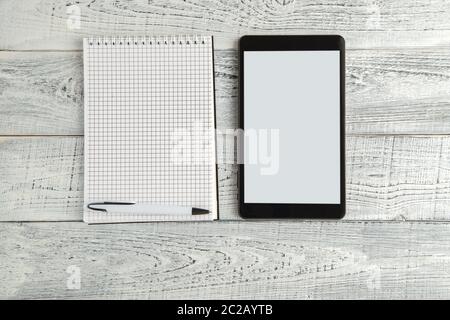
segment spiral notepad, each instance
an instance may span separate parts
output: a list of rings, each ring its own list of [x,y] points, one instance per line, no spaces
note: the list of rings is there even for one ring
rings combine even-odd
[[[217,191],[217,177],[215,151],[215,118],[213,64],[213,47],[212,36],[169,36],[163,37],[118,37],[84,38],[85,147],[84,221],[90,223],[198,220],[212,220],[218,218]],[[165,214],[158,215],[107,213],[88,209],[86,204],[105,201],[149,203],[161,205],[193,206],[210,210],[210,214],[194,216],[173,216]]]

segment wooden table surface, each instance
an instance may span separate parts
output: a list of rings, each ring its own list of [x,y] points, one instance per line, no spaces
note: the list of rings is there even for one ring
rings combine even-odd
[[[86,1],[48,0],[1,0],[0,8],[0,298],[209,298],[310,298],[450,298],[450,2],[445,0],[357,0],[353,1],[335,0],[228,0]],[[237,214],[236,165],[222,163],[219,168],[219,186],[221,221],[200,223],[159,223],[89,226],[81,222],[83,194],[83,112],[82,37],[90,35],[212,34],[215,38],[215,62],[217,121],[219,129],[235,128],[237,124],[237,40],[243,34],[337,34],[345,36],[347,49],[347,216],[341,221],[242,221]],[[81,283],[79,290],[66,285],[74,267],[80,271]],[[219,148],[225,158],[233,152],[226,145]]]

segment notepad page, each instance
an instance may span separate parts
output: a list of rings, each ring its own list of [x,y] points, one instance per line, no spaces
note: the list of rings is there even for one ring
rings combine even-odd
[[[85,158],[84,221],[90,223],[109,223],[126,222],[204,220],[217,219],[217,177],[215,151],[215,123],[212,36],[174,36],[170,37],[108,37],[84,39]],[[191,206],[210,210],[211,214],[194,216],[190,215],[181,216],[110,213],[88,209],[86,204],[105,201],[148,203],[154,204]]]

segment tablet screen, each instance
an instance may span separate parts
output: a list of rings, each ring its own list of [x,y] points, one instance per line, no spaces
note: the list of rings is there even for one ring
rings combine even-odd
[[[271,203],[340,204],[340,54],[338,50],[316,51],[244,51],[244,169],[244,203]]]

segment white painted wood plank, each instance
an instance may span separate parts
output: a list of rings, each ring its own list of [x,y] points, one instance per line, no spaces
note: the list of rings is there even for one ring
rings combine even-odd
[[[0,221],[82,221],[83,187],[83,137],[1,137],[0,142]],[[226,213],[234,210],[237,195],[236,174],[236,169],[229,165],[219,166],[219,180],[220,212],[224,212],[225,219]],[[233,190],[232,196],[229,191]]]
[[[50,138],[33,138],[19,137],[17,138],[0,138],[0,204],[1,220],[29,221],[75,220],[80,221],[82,216],[83,186],[83,138],[60,138],[56,137]]]
[[[362,218],[372,220],[384,219],[419,220],[425,219],[446,220],[450,219],[450,136],[439,137],[383,136],[367,137],[363,136],[347,139],[347,183],[348,219],[355,219]]]
[[[25,299],[66,298],[102,299],[106,298],[133,299],[327,299],[399,299],[450,298],[450,223],[405,222],[401,223],[359,222],[312,222],[285,221],[281,222],[236,222],[172,223],[90,226],[80,223],[0,223],[0,270],[0,297]],[[65,271],[71,266],[80,268],[81,289],[69,290],[66,283],[70,274]]]
[[[5,52],[0,52],[0,134],[34,135],[43,134],[83,134],[83,78],[82,53],[73,53]]]
[[[347,51],[346,104],[346,127],[348,133],[395,133],[399,134],[418,133],[449,133],[450,125],[450,57],[448,49],[422,49],[418,50],[382,51],[374,55],[369,50],[355,52]]]
[[[222,0],[218,1],[204,0],[187,1],[179,0],[160,0],[145,2],[136,0],[126,1],[77,1],[25,0],[27,1],[5,0],[0,3],[0,49],[60,49],[64,50],[81,48],[81,38],[86,35],[171,34],[185,33],[214,34],[217,46],[223,48],[236,47],[238,37],[245,34],[340,34],[346,37],[348,48],[396,47],[450,45],[450,3],[444,0],[388,1],[359,0],[350,2],[343,0],[316,2],[312,0],[291,0],[287,1],[271,0],[242,1],[236,0]]]
[[[347,130],[348,134],[375,133],[431,133],[450,134],[450,56],[447,49],[422,49],[403,50],[351,50],[347,52]],[[0,52],[0,135],[83,135],[82,61],[81,53],[77,52]],[[217,121],[219,128],[236,128],[238,119],[238,64],[236,50],[218,50],[215,54]]]
[[[351,220],[448,220],[450,216],[450,136],[352,136],[347,138],[347,197],[348,207],[346,219]],[[0,141],[0,207],[0,221],[48,221],[81,220],[83,173],[83,140],[79,137],[2,137]],[[222,220],[239,219],[238,208],[237,165],[219,164],[219,194],[220,216]],[[232,154],[232,149],[228,148],[226,154]],[[225,155],[226,160],[231,158]]]

